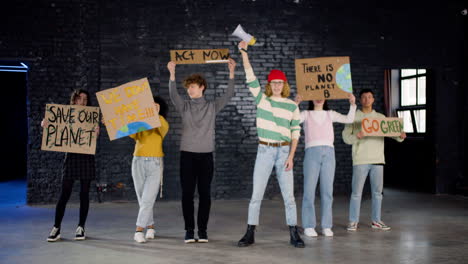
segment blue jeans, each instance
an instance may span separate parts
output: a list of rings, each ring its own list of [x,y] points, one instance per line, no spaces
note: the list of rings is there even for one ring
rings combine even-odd
[[[163,157],[138,157],[134,156],[132,163],[132,176],[139,205],[139,211],[136,224],[139,227],[146,227],[154,224],[153,211],[154,204],[160,187],[160,183],[163,173]]]
[[[297,214],[294,193],[294,185],[293,170],[285,171],[285,164],[290,150],[289,146],[274,147],[263,145],[259,145],[254,169],[253,182],[253,193],[249,204],[248,219],[248,225],[258,225],[259,221],[260,207],[270,175],[274,166],[276,170],[277,179],[279,184],[284,202],[286,214],[286,221],[289,226],[293,226],[297,225]]]
[[[383,191],[383,165],[367,164],[362,165],[357,165],[353,166],[352,188],[352,192],[350,201],[349,218],[349,222],[359,222],[360,208],[362,192],[366,179],[369,174],[370,178],[370,181],[372,197],[372,221],[380,221],[381,219],[382,189]]]
[[[310,147],[305,150],[304,165],[304,190],[302,208],[302,223],[304,228],[316,228],[316,222],[315,205],[314,205],[317,183],[320,178],[321,222],[321,228],[331,228],[333,224],[332,221],[333,185],[336,165],[334,148],[329,146],[313,146],[315,147]]]

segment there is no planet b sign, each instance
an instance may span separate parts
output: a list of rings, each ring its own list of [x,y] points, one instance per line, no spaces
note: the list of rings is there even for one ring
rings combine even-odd
[[[350,62],[349,57],[322,57],[318,58],[295,59],[296,79],[297,91],[303,100],[339,99],[343,99],[348,98],[349,93],[353,91],[352,86]]]

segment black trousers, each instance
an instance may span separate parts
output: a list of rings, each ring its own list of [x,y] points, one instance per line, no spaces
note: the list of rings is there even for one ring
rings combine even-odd
[[[206,231],[208,222],[211,205],[211,183],[213,176],[213,153],[197,153],[181,151],[180,160],[180,179],[182,190],[182,206],[185,225],[185,230],[195,230],[194,211],[194,198],[195,188],[198,187],[199,202],[197,222],[198,230]]]
[[[63,216],[64,218],[65,209],[71,195],[73,186],[74,180],[68,179],[63,179],[62,184],[62,188],[60,197],[58,202],[56,206],[55,218],[55,222],[54,226],[60,229]],[[91,180],[81,180],[80,199],[80,208],[79,221],[78,225],[84,227],[88,215],[89,207],[89,193]]]

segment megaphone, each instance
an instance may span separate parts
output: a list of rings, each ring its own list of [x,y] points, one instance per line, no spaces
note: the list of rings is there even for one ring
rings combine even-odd
[[[236,28],[232,34],[232,35],[240,38],[244,41],[248,43],[248,45],[254,45],[256,42],[256,38],[251,35],[245,32],[240,24],[236,27]]]

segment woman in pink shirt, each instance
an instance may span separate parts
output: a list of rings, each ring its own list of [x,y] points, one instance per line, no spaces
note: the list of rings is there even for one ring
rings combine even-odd
[[[347,115],[343,115],[335,111],[328,109],[326,100],[314,100],[310,102],[308,110],[301,111],[300,116],[300,123],[304,122],[303,128],[305,135],[305,153],[303,169],[304,169],[304,188],[302,208],[302,222],[304,229],[304,235],[311,237],[317,237],[317,232],[315,231],[316,223],[316,219],[314,202],[317,184],[320,177],[321,213],[321,220],[322,234],[325,236],[333,236],[332,227],[333,184],[335,171],[334,135],[333,122],[346,123],[353,123],[356,108],[354,95],[349,94],[350,109]],[[302,100],[300,96],[296,96],[296,102],[299,104]]]

